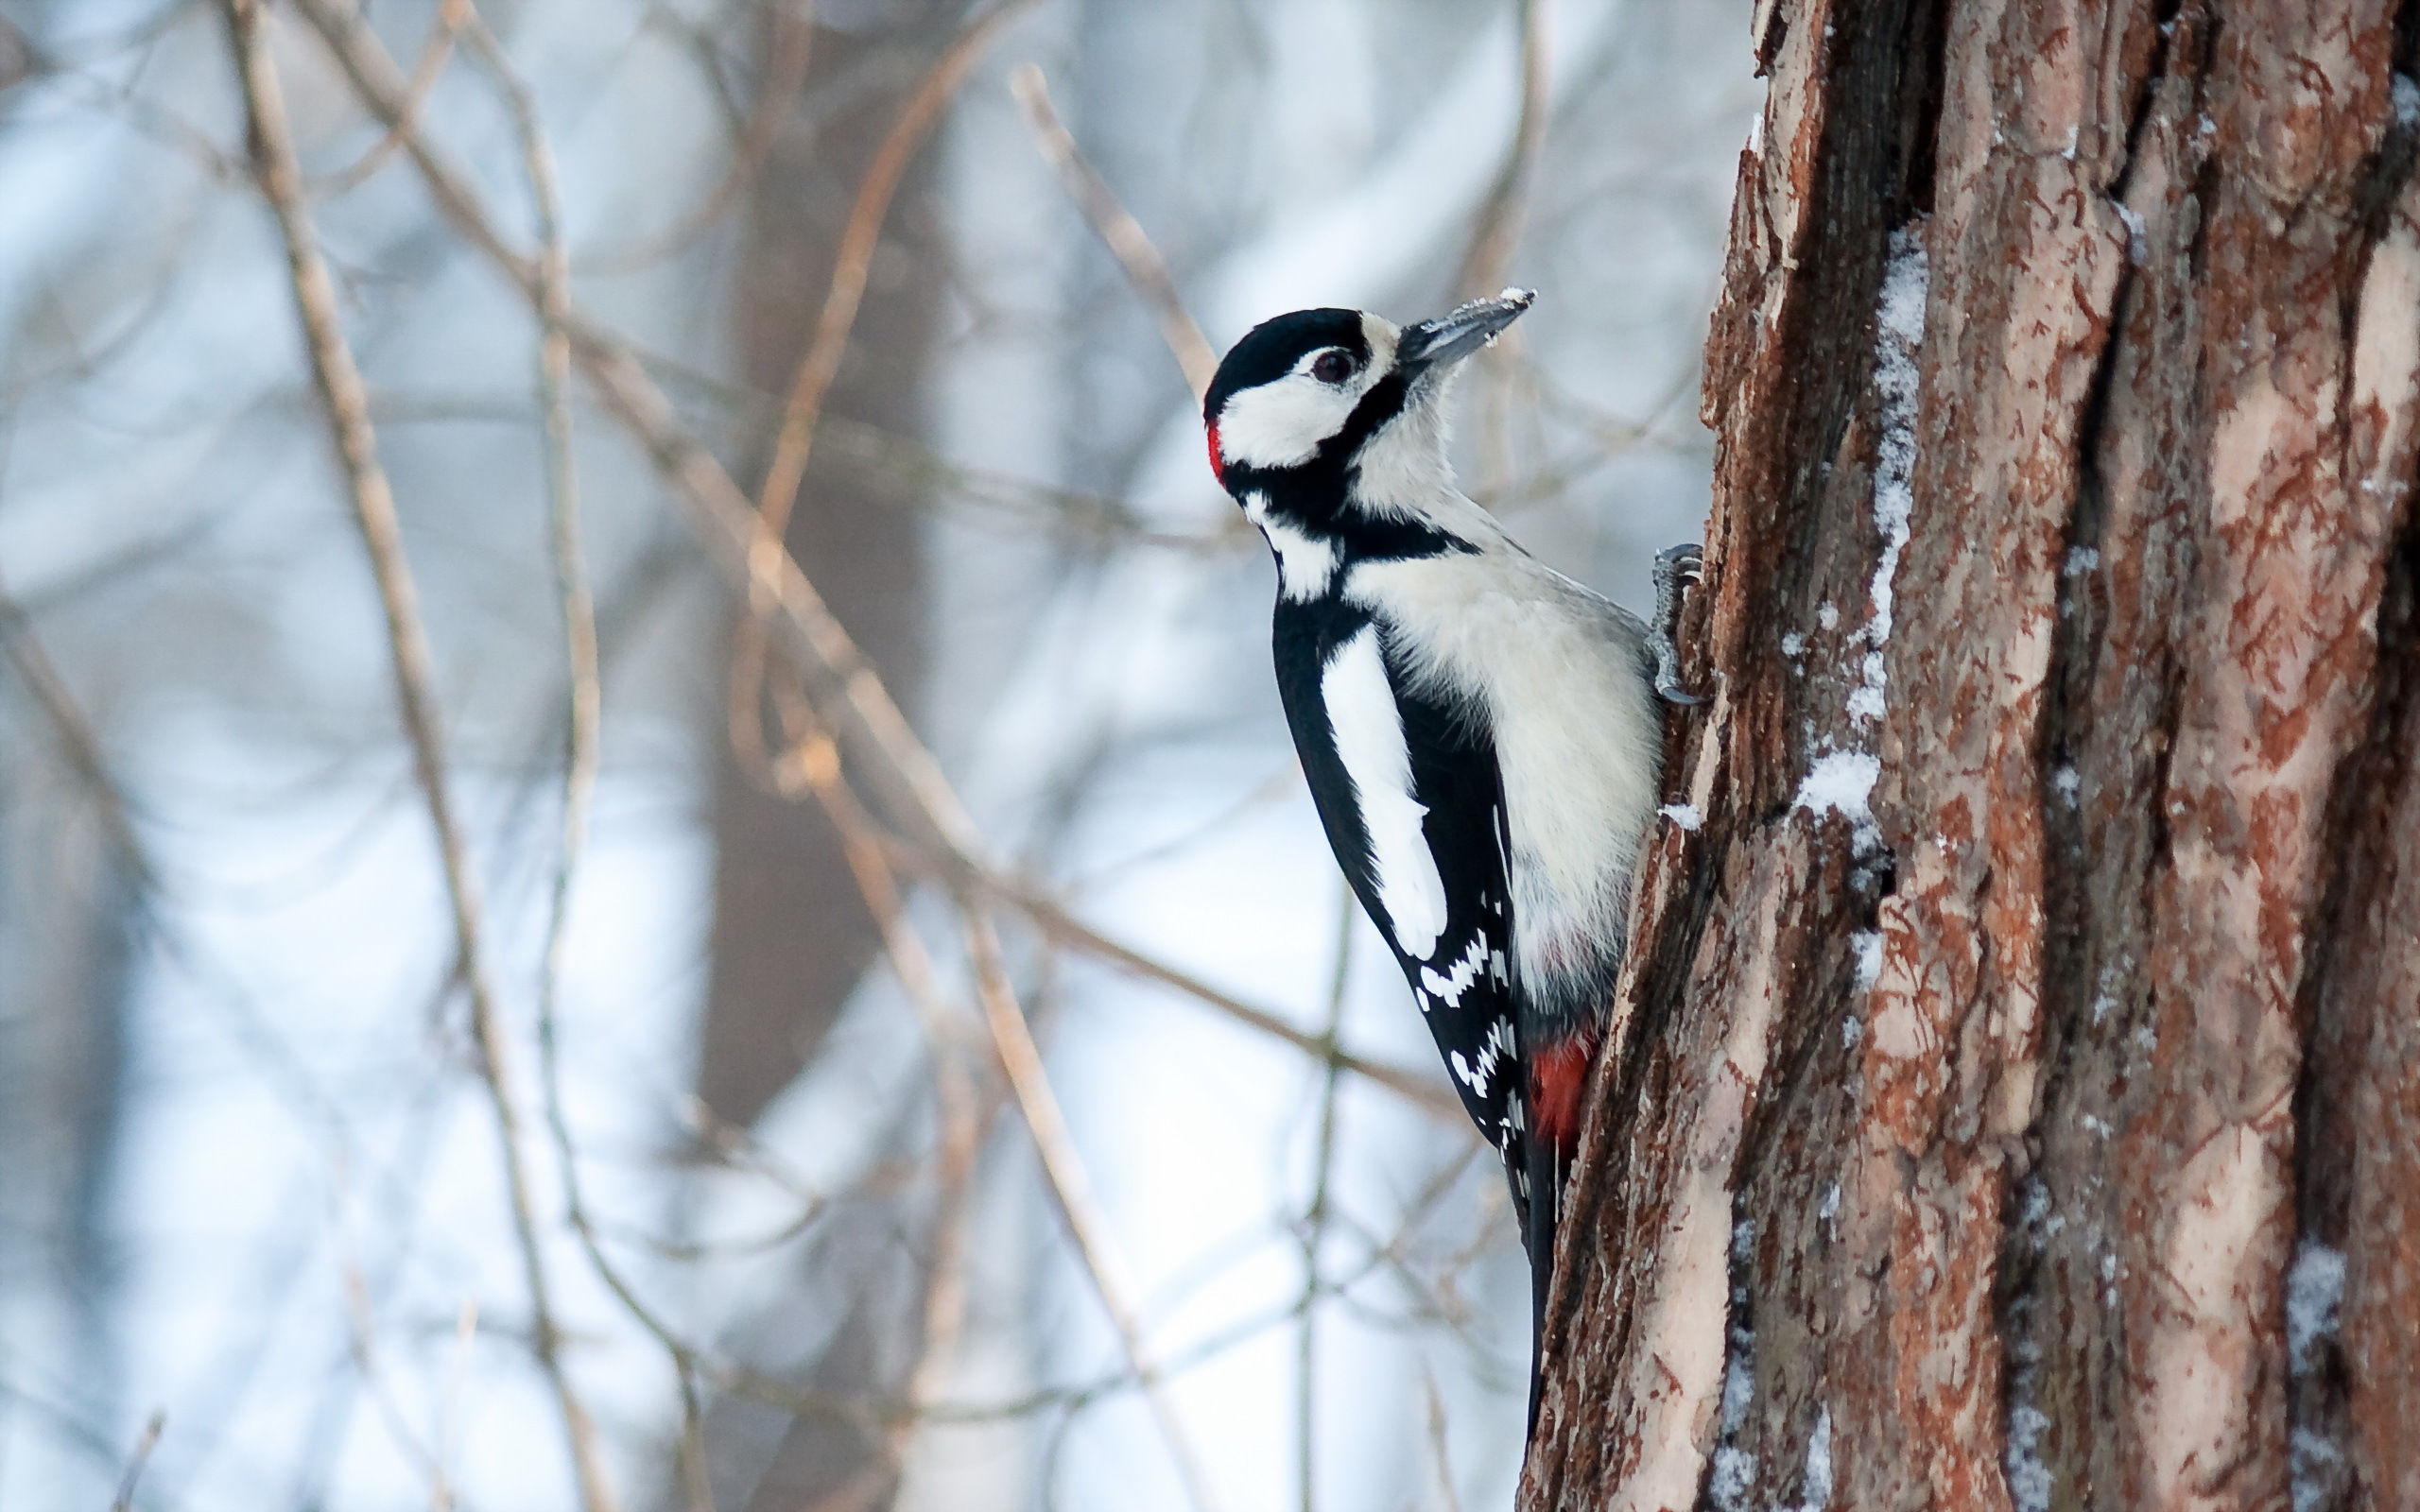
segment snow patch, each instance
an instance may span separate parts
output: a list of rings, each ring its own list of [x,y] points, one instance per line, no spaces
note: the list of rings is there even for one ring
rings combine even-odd
[[[2072,765],[2062,765],[2053,772],[2053,788],[2068,807],[2072,808],[2078,805],[2081,782],[2080,772]]]
[[[2048,1417],[2029,1401],[2020,1400],[2009,1413],[2005,1467],[2011,1495],[2017,1512],[2048,1512],[2053,1479],[2037,1448],[2042,1433],[2050,1425]]]
[[[1851,940],[1857,962],[1857,986],[1859,991],[1870,990],[1877,981],[1882,963],[1883,939],[1879,931],[1862,930],[1853,934]]]
[[[1661,816],[1668,819],[1681,830],[1690,833],[1699,832],[1703,822],[1702,815],[1693,805],[1685,803],[1675,803],[1663,806],[1658,811]]]
[[[1858,851],[1861,856],[1880,848],[1880,832],[1870,808],[1871,795],[1880,774],[1879,757],[1872,752],[1848,750],[1829,752],[1817,760],[1801,783],[1791,805],[1819,816],[1828,812],[1840,814],[1851,823]]]
[[[2420,84],[2408,76],[2397,74],[2393,76],[2391,93],[2396,125],[2408,129],[2420,127]]]
[[[2297,1377],[2309,1371],[2313,1347],[2336,1336],[2345,1277],[2345,1258],[2342,1251],[2307,1240],[2299,1245],[2287,1280],[2287,1321],[2290,1369]]]
[[[1802,1480],[1801,1501],[1796,1512],[1825,1512],[1832,1489],[1832,1463],[1831,1452],[1832,1428],[1828,1406],[1821,1410],[1817,1423],[1808,1440],[1806,1466]]]
[[[1784,656],[1793,659],[1797,658],[1803,654],[1805,649],[1805,639],[1802,633],[1794,631],[1784,633],[1780,643]]]
[[[2127,229],[2129,240],[2129,254],[2131,261],[2138,266],[2148,262],[2147,228],[2141,215],[2122,201],[2112,201],[2116,212]]]
[[[2101,559],[2099,550],[2093,547],[2078,546],[2070,549],[2065,560],[2065,575],[2069,577],[2081,576],[2098,569]]]

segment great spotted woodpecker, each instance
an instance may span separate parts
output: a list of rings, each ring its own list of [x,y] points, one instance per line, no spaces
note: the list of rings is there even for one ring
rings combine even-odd
[[[1660,697],[1684,704],[1668,632],[1681,581],[1698,574],[1697,547],[1676,547],[1657,559],[1657,629],[1536,560],[1457,488],[1447,454],[1446,389],[1457,364],[1521,316],[1534,296],[1512,289],[1404,330],[1368,313],[1327,307],[1285,314],[1254,328],[1225,355],[1203,402],[1211,467],[1272,548],[1279,576],[1273,645],[1280,696],[1326,836],[1354,891],[1399,961],[1466,1110],[1503,1160],[1532,1274],[1533,1334],[1542,1322],[1564,1184],[1576,1153],[1582,1095],[1624,951],[1632,870],[1660,789]]]

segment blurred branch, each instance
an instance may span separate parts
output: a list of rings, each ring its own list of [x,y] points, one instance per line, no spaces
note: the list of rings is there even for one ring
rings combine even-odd
[[[575,310],[565,318],[575,361],[686,507],[706,550],[725,572],[744,582],[769,573],[788,641],[820,707],[848,716],[825,723],[851,735],[880,780],[928,838],[893,849],[893,864],[968,885],[1024,912],[1053,939],[1184,992],[1327,1062],[1317,1038],[1096,933],[1047,900],[983,864],[980,837],[930,752],[922,745],[876,674],[799,567],[776,541],[760,550],[762,523],[752,506],[716,459],[681,428],[669,402],[648,378],[629,348],[597,329]],[[402,79],[374,36],[335,0],[292,0],[297,10],[320,33],[367,106],[382,120],[400,119]],[[536,300],[541,297],[534,266],[503,243],[462,177],[415,131],[406,142],[437,207],[460,234]],[[1450,1093],[1427,1078],[1347,1055],[1336,1062],[1387,1087],[1451,1123],[1466,1121]]]
[[[640,243],[584,255],[579,260],[583,273],[624,274],[645,270],[678,253],[728,212],[740,194],[755,180],[779,135],[787,112],[804,82],[812,54],[815,0],[804,0],[795,8],[780,4],[770,5],[772,37],[764,84],[721,179],[697,205],[663,232]]]
[[[135,1492],[142,1474],[164,1431],[165,1415],[164,1408],[151,1414],[132,1449],[112,1503],[112,1512],[131,1512]]]
[[[1331,1059],[1322,1076],[1312,1192],[1301,1224],[1301,1251],[1304,1283],[1298,1305],[1300,1316],[1297,1365],[1298,1494],[1302,1512],[1313,1512],[1315,1496],[1316,1306],[1321,1272],[1321,1253],[1328,1226],[1330,1191],[1337,1137],[1340,1070]],[[1324,1043],[1332,1053],[1338,1044],[1349,983],[1356,902],[1347,886],[1339,885],[1339,923],[1335,941]]]
[[[1452,1126],[1467,1126],[1467,1120],[1453,1093],[1432,1078],[1364,1057],[1326,1043],[1322,1036],[1306,1033],[1273,1013],[1253,1005],[1095,931],[1034,885],[932,854],[901,841],[894,841],[894,855],[903,865],[957,887],[965,887],[1024,915],[1046,938],[1135,976],[1168,987],[1312,1057],[1319,1063],[1354,1073],[1386,1088]]]
[[[1030,7],[1034,0],[1003,0],[962,28],[912,91],[878,147],[860,183],[836,250],[833,272],[809,346],[793,379],[755,507],[761,523],[751,557],[782,550],[824,404],[846,352],[888,211],[912,160],[968,75],[1007,23]],[[769,562],[751,562],[748,615],[737,629],[728,679],[728,721],[735,753],[744,766],[762,767],[765,756],[757,713],[762,693],[768,623],[775,608],[771,593],[774,573]]]
[[[571,887],[584,846],[598,765],[601,731],[601,668],[596,609],[582,547],[570,391],[569,268],[554,161],[532,94],[480,16],[469,17],[469,40],[505,95],[515,123],[542,245],[537,266],[541,331],[538,375],[542,404],[553,567],[564,637],[568,676],[561,833],[549,900],[547,930],[539,992],[538,1035],[544,1111],[558,1159],[567,1213],[593,1268],[631,1314],[666,1349],[678,1382],[683,1420],[675,1466],[691,1512],[714,1512],[694,1352],[648,1311],[603,1254],[585,1202],[562,1091],[559,1047],[559,994],[567,960]]]
[[[431,656],[390,489],[378,457],[363,384],[340,328],[333,285],[303,200],[302,181],[277,75],[264,45],[260,0],[224,0],[257,180],[277,218],[287,254],[291,287],[318,386],[384,610],[400,710],[439,849],[485,1083],[496,1121],[508,1193],[532,1312],[532,1346],[558,1400],[586,1512],[611,1512],[615,1503],[599,1462],[594,1428],[565,1371],[521,1141],[519,1115],[510,1086],[509,1051],[485,955],[477,882],[450,798],[440,714],[432,690]],[[416,141],[409,120],[399,111],[394,125]]]
[[[1028,62],[1011,75],[1011,87],[1044,157],[1056,169],[1067,193],[1123,269],[1132,286],[1157,318],[1163,338],[1198,403],[1203,398],[1218,367],[1218,355],[1180,298],[1164,258],[1103,178],[1082,155],[1074,139],[1055,113],[1040,66]]]
[[[414,68],[402,119],[389,129],[350,166],[309,181],[307,188],[314,198],[345,195],[376,174],[390,160],[407,136],[414,130],[428,99],[444,70],[458,34],[471,11],[470,0],[440,0],[435,20]]]
[[[1119,1336],[1196,1511],[1206,1512],[1215,1504],[1197,1455],[1168,1396],[1103,1220],[1093,1199],[1088,1177],[1008,976],[995,927],[978,902],[961,898],[984,1020],[1057,1202],[1103,1306]]]
[[[1549,12],[1554,0],[1518,0],[1523,76],[1519,115],[1513,142],[1504,165],[1474,217],[1476,230],[1457,275],[1456,285],[1464,300],[1491,295],[1501,287],[1507,265],[1519,237],[1521,212],[1550,116]]]
[[[876,1460],[818,1504],[814,1512],[863,1512],[890,1494],[923,1415],[939,1397],[965,1319],[971,1220],[969,1189],[981,1137],[975,1090],[962,1061],[959,1026],[943,999],[931,959],[906,917],[905,903],[873,823],[843,781],[838,748],[820,728],[792,726],[790,747],[777,773],[786,797],[812,791],[841,835],[845,858],[877,927],[893,969],[922,1022],[931,1061],[936,1105],[938,1172],[936,1202],[919,1356],[908,1378],[904,1412],[881,1434]]]
[[[861,181],[837,250],[834,270],[810,347],[794,379],[757,503],[766,524],[765,538],[780,541],[807,461],[823,404],[839,369],[861,301],[883,221],[908,165],[963,81],[1008,23],[1030,9],[1035,0],[1004,0],[966,25],[924,77],[900,112]],[[771,573],[759,571],[751,581],[769,580]]]
[[[109,772],[98,739],[35,632],[28,615],[0,584],[0,647],[42,709],[64,757],[87,790],[111,842],[143,893],[157,892],[158,879],[147,851],[134,828],[123,793]]]

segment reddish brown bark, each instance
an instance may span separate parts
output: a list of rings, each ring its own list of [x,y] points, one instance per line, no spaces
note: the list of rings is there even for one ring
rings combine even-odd
[[[2420,6],[2385,0],[2099,5],[2046,0],[1864,6],[1767,0],[1755,32],[1772,92],[1740,176],[1725,288],[1707,350],[1706,415],[1720,444],[1703,631],[1719,696],[1672,735],[1672,782],[1704,824],[1660,833],[1643,872],[1623,1035],[1598,1071],[1548,1334],[1544,1418],[1524,1485],[1525,1507],[2285,1508],[2420,1505],[2420,638],[2411,508],[2420,410]],[[1895,387],[1887,294],[1923,290],[1911,381]],[[1871,820],[1833,801],[1870,754]],[[1886,518],[1903,481],[1913,507],[1902,548]],[[2342,1256],[2341,1334],[2327,1310]]]

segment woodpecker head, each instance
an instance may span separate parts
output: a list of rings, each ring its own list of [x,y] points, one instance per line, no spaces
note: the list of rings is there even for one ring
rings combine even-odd
[[[1210,464],[1222,484],[1266,531],[1272,514],[1293,530],[1325,537],[1358,523],[1434,524],[1432,506],[1454,492],[1446,454],[1445,390],[1460,360],[1488,344],[1531,304],[1532,292],[1510,288],[1497,298],[1471,301],[1440,318],[1401,329],[1374,314],[1336,308],[1304,310],[1277,317],[1254,328],[1226,354],[1204,398]]]

